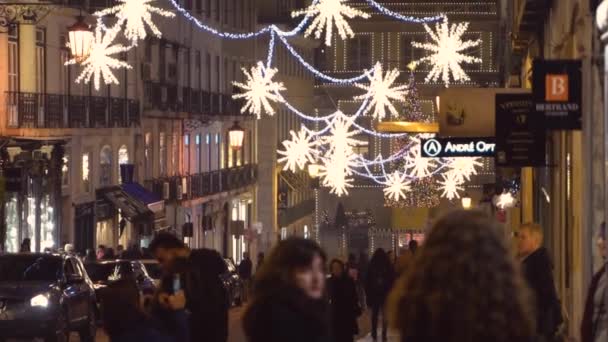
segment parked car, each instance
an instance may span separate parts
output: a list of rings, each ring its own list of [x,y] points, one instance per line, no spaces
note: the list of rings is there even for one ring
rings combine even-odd
[[[162,276],[162,271],[159,264],[156,260],[152,259],[142,259],[144,260],[139,260],[144,266],[146,270],[146,271],[151,278],[154,279],[157,284],[158,285]]]
[[[156,282],[150,277],[141,261],[137,260],[103,260],[101,261],[85,263],[85,267],[94,285],[97,292],[102,289],[112,282],[127,277],[133,277],[136,281],[139,289],[143,295],[146,301],[151,298],[156,290]]]
[[[243,282],[238,274],[237,269],[231,259],[225,258],[225,262],[228,270],[226,274],[222,275],[222,280],[226,289],[227,289],[228,295],[229,305],[233,305],[240,306],[243,301],[244,286]]]
[[[75,257],[67,255],[29,253],[0,255],[0,337],[5,338],[31,338],[40,337],[49,342],[67,341],[71,332],[78,332],[82,341],[93,342],[96,334],[96,299],[93,285],[80,260]]]

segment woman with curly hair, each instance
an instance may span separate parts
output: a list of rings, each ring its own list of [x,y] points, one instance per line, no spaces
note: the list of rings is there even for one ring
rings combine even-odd
[[[402,342],[528,342],[534,341],[534,329],[533,316],[528,307],[528,293],[512,255],[505,241],[499,225],[487,218],[485,213],[471,211],[456,211],[443,217],[433,226],[423,246],[416,255],[414,265],[398,281],[391,295],[392,323],[399,330]]]

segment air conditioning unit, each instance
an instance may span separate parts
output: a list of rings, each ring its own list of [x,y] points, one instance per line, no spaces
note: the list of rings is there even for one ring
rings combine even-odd
[[[146,81],[151,80],[151,64],[149,63],[142,63],[141,66],[141,72],[142,80]]]
[[[163,185],[163,199],[165,200],[169,200],[170,198],[170,186],[169,182],[164,182]]]

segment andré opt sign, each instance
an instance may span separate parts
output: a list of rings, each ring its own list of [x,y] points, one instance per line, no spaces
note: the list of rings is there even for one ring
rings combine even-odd
[[[441,138],[421,139],[421,156],[426,158],[447,157],[491,157],[495,155],[495,142],[494,138],[485,137],[481,138]]]

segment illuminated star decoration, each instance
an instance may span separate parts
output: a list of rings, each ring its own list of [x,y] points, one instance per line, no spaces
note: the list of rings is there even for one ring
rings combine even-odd
[[[349,37],[354,37],[354,33],[345,18],[351,19],[356,17],[369,18],[369,14],[344,4],[348,0],[318,0],[313,2],[310,6],[305,9],[297,10],[292,12],[292,17],[295,17],[304,15],[308,17],[315,17],[305,32],[305,36],[307,37],[314,32],[315,38],[319,39],[325,30],[325,46],[331,46],[331,40],[333,32],[333,25],[335,24],[338,33],[343,40]]]
[[[448,87],[450,83],[450,76],[456,82],[464,82],[470,79],[461,66],[461,63],[481,63],[482,59],[465,54],[467,50],[480,45],[482,39],[462,41],[462,37],[470,24],[466,22],[450,25],[446,17],[443,22],[436,24],[435,33],[428,25],[424,25],[425,29],[432,39],[432,43],[426,43],[412,42],[413,47],[426,50],[431,54],[414,62],[415,64],[426,63],[432,65],[432,69],[425,79],[425,82],[436,81],[441,77],[443,83]]]
[[[435,135],[431,134],[419,134],[411,140],[415,143],[408,151],[407,155],[405,157],[405,168],[410,171],[409,176],[413,178],[424,178],[431,175],[431,171],[437,164],[437,160],[433,158],[426,158],[422,157],[421,150],[421,139],[431,138]]]
[[[149,4],[155,0],[118,0],[120,3],[114,6],[95,13],[96,16],[101,17],[109,15],[116,15],[118,20],[117,27],[122,26],[122,23],[126,22],[124,33],[126,38],[136,45],[138,40],[146,38],[146,24],[157,38],[162,36],[161,32],[152,20],[152,14],[154,13],[164,17],[171,18],[175,16],[174,13],[155,7]]]
[[[451,172],[447,172],[441,175],[443,180],[438,180],[439,188],[442,192],[441,196],[446,198],[449,200],[460,198],[459,191],[463,191],[462,183],[457,179],[455,174]]]
[[[483,165],[479,157],[457,157],[453,158],[447,158],[448,162],[449,162],[448,166],[449,170],[453,173],[458,181],[462,182],[469,181],[471,176],[477,174],[476,167],[480,167]]]
[[[506,209],[514,207],[516,200],[512,193],[507,191],[499,195],[495,198],[495,204],[498,208],[502,209]]]
[[[322,162],[319,169],[319,173],[322,185],[331,188],[330,192],[340,196],[348,194],[347,188],[352,187],[352,180],[353,168],[357,166],[357,155],[353,152],[353,147],[357,141],[353,137],[360,132],[356,130],[350,130],[353,118],[350,118],[339,111],[334,114],[330,126],[330,134],[322,138],[322,143],[329,146],[323,156],[320,158]]]
[[[305,127],[302,127],[299,132],[290,131],[291,136],[291,140],[286,140],[282,142],[285,150],[278,150],[279,154],[284,156],[277,161],[280,163],[286,162],[282,170],[289,170],[294,172],[298,169],[304,169],[304,168],[308,162],[313,163],[315,162],[314,156],[316,153],[315,146],[318,144],[313,139],[313,137]]]
[[[386,176],[386,188],[383,189],[385,196],[395,201],[399,201],[401,198],[405,199],[406,197],[405,193],[410,190],[410,182],[406,180],[406,173],[400,173],[396,171]]]
[[[379,121],[383,120],[387,114],[386,107],[393,116],[397,116],[398,112],[390,100],[399,101],[404,101],[407,93],[408,85],[393,86],[400,73],[396,68],[383,74],[381,62],[377,62],[374,67],[373,72],[368,72],[367,76],[371,84],[367,85],[357,83],[356,86],[368,92],[363,95],[355,96],[354,99],[359,100],[371,98],[365,110],[366,115],[374,108],[373,117]]]
[[[243,90],[243,93],[231,95],[235,99],[245,98],[246,102],[242,108],[241,113],[248,111],[260,118],[263,111],[269,115],[274,115],[275,111],[270,102],[280,102],[281,98],[277,93],[286,89],[282,82],[273,82],[272,79],[279,69],[274,68],[266,68],[262,62],[258,62],[256,66],[251,67],[251,73],[244,68],[242,70],[246,77],[245,83],[233,82],[234,85]]]
[[[84,81],[87,85],[93,77],[94,89],[99,90],[102,77],[106,84],[119,84],[118,80],[113,73],[112,69],[126,68],[130,70],[131,66],[127,63],[111,56],[123,52],[127,51],[131,48],[118,44],[112,45],[118,31],[117,29],[111,29],[103,33],[99,26],[95,32],[94,40],[91,44],[89,55],[81,63],[83,70],[76,80],[76,84]],[[66,65],[77,64],[76,59],[72,59],[66,62]]]

